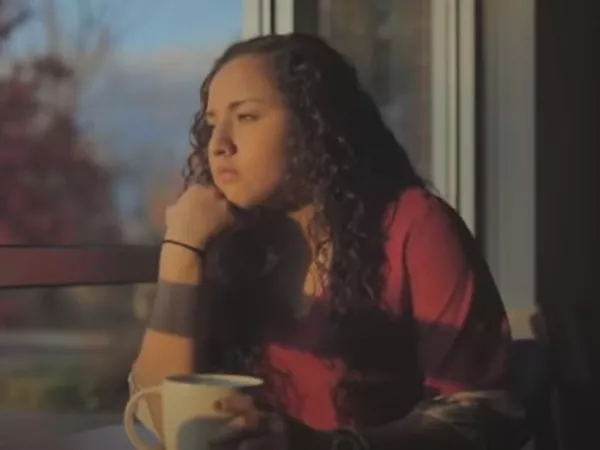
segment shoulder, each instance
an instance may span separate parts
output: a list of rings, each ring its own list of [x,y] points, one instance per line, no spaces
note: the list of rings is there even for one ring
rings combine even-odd
[[[468,231],[462,220],[456,211],[442,199],[426,189],[419,187],[408,189],[402,193],[394,203],[390,206],[386,217],[385,228],[391,241],[405,241],[411,238],[415,238],[427,231],[437,231],[443,234]]]
[[[403,291],[409,286],[414,295],[418,291],[441,298],[446,295],[444,291],[450,292],[458,286],[469,284],[469,279],[473,273],[473,269],[483,264],[477,250],[474,238],[458,214],[442,199],[425,189],[415,188],[405,191],[389,209],[386,226],[387,239],[386,250],[388,264],[386,281],[389,299],[399,299]]]

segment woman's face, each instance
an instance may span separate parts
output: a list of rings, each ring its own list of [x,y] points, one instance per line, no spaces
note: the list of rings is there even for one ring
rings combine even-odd
[[[209,87],[206,114],[206,121],[212,128],[212,134],[208,146],[208,160],[213,180],[229,201],[243,208],[266,204],[276,195],[284,181],[287,164],[287,143],[290,127],[290,115],[281,94],[277,89],[265,59],[259,56],[240,56],[225,64],[214,77]]]

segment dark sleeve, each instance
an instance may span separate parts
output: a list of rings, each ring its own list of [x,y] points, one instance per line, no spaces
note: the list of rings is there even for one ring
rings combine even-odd
[[[193,339],[195,352],[194,357],[196,371],[219,371],[224,369],[222,360],[224,351],[219,334],[215,331],[219,328],[219,310],[224,308],[215,308],[216,304],[221,303],[223,295],[215,284],[210,281],[206,281],[199,285],[177,284],[162,281],[158,283],[154,306],[148,324],[148,328],[164,333],[172,334]]]
[[[359,450],[393,450],[397,449],[412,450],[520,450],[527,441],[528,433],[524,412],[520,404],[506,390],[501,391],[467,391],[448,396],[431,399],[422,402],[405,418],[380,427],[362,430],[356,434],[361,438],[362,446],[355,446]]]
[[[159,281],[157,285],[157,289],[151,316],[149,317],[148,327],[156,331],[192,338],[197,327],[196,320],[199,297],[203,287],[198,285],[182,284]]]
[[[288,418],[288,441],[290,450],[484,450],[521,450],[527,441],[528,433],[523,410],[506,390],[461,392],[453,395],[424,400],[409,414],[401,419],[379,426],[354,429],[348,428],[340,429],[330,432],[311,429],[297,421]],[[280,448],[272,445],[256,446],[257,450]]]

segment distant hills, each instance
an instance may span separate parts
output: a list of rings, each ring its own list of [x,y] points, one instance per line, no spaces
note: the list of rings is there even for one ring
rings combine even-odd
[[[90,134],[103,142],[105,147],[102,151],[112,153],[109,157],[127,160],[136,160],[158,146],[169,158],[185,155],[188,145],[188,134],[193,114],[199,108],[199,89],[202,81],[208,72],[220,49],[189,48],[185,49],[167,49],[145,55],[118,54],[113,56],[84,94],[79,113],[79,119],[82,125]]]

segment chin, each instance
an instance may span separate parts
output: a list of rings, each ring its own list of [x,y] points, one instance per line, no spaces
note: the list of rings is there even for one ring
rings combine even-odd
[[[249,209],[257,207],[273,207],[278,208],[281,202],[277,200],[281,196],[280,191],[276,188],[272,188],[269,186],[261,186],[263,189],[245,189],[243,185],[235,183],[228,184],[224,183],[217,186],[230,203],[242,209]]]
[[[228,201],[241,209],[249,209],[260,206],[264,206],[264,202],[260,201],[260,200],[246,194],[245,195],[238,192],[231,192],[223,191],[224,194]]]

